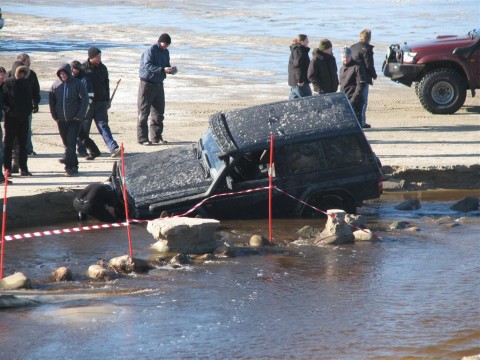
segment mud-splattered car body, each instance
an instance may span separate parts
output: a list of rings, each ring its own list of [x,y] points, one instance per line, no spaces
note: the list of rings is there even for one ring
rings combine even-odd
[[[296,200],[277,190],[273,191],[273,214],[278,217],[311,216],[313,212],[298,199],[321,208],[343,208],[351,213],[367,199],[379,198],[381,191],[381,174],[377,159],[371,149],[346,97],[343,92],[257,106],[215,114],[210,117],[208,130],[197,143],[125,158],[126,183],[130,217],[144,219],[158,217],[161,212],[166,211],[170,214],[181,214],[207,199],[191,213],[214,218],[246,218],[267,216],[268,190],[250,191],[268,186],[271,133],[273,136],[273,185],[293,196]],[[121,199],[123,176],[120,166],[115,166],[111,181]]]

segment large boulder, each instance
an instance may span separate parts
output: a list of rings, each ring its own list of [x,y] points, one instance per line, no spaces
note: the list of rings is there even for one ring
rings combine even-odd
[[[451,206],[450,209],[454,210],[455,211],[465,212],[474,211],[479,209],[479,199],[476,197],[468,196]]]
[[[152,246],[157,250],[163,252],[177,252],[193,254],[197,254],[210,253],[214,251],[217,245],[214,235],[220,223],[218,220],[196,218],[178,217],[176,218],[166,218],[153,220],[148,222],[147,231],[158,241]]]
[[[395,209],[404,211],[417,210],[421,208],[421,202],[417,199],[409,199],[399,204],[394,207]]]
[[[325,228],[317,237],[315,241],[316,245],[325,245],[327,244],[334,245],[350,243],[353,243],[355,239],[351,226],[346,223],[345,220],[346,213],[342,210],[336,209],[331,209],[327,211],[328,219]]]
[[[23,273],[19,272],[17,272],[12,275],[6,277],[1,280],[0,281],[0,289],[7,290],[27,289],[31,289],[32,287],[30,279],[26,277]]]

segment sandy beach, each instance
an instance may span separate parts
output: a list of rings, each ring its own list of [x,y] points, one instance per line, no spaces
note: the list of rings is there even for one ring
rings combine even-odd
[[[28,166],[34,176],[25,178],[14,175],[8,190],[8,197],[22,197],[35,194],[74,192],[93,182],[104,181],[111,171],[114,160],[109,157],[108,150],[93,126],[92,136],[104,155],[93,161],[80,160],[79,177],[65,178],[63,167],[57,160],[62,157],[63,149],[55,122],[51,118],[48,107],[48,92],[60,64],[74,60],[86,61],[88,47],[95,44],[102,49],[102,60],[109,69],[111,90],[122,79],[110,110],[110,124],[115,140],[124,146],[126,156],[159,150],[162,146],[142,146],[136,143],[136,106],[138,86],[138,62],[143,49],[158,38],[158,31],[147,27],[134,29],[105,25],[98,31],[93,24],[83,26],[58,20],[39,21],[37,17],[26,15],[6,14],[8,24],[0,31],[4,41],[35,41],[27,31],[34,26],[38,41],[54,38],[51,28],[61,29],[61,37],[75,38],[78,32],[96,32],[95,43],[85,44],[85,49],[60,50],[54,51],[30,51],[32,67],[39,77],[42,93],[41,111],[33,116],[33,142],[36,155],[29,158]],[[412,88],[396,84],[381,75],[370,90],[367,118],[372,127],[364,132],[387,173],[406,179],[410,189],[448,188],[479,189],[480,158],[480,98],[468,96],[464,107],[454,115],[432,115],[422,108]],[[179,72],[165,81],[166,105],[164,138],[173,146],[195,141],[207,127],[209,116],[216,112],[287,99],[289,91],[286,81],[277,82],[255,81],[256,76],[264,78],[266,74],[258,74],[255,69],[248,70],[251,79],[246,80],[243,76],[236,78],[234,72],[228,78],[189,72],[193,59],[178,56],[177,48],[186,46],[187,39],[172,34],[171,63],[179,68]],[[103,47],[99,44],[130,36],[134,31],[137,38],[146,40],[144,46]],[[5,52],[0,53],[0,64],[8,69],[15,60],[17,52]],[[205,55],[218,56],[209,49],[223,40],[213,36],[204,40]],[[286,45],[290,40],[284,39]]]

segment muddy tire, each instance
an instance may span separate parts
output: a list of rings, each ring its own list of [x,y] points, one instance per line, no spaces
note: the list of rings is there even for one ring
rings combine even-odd
[[[436,69],[426,74],[415,89],[418,97],[423,107],[428,111],[434,114],[452,114],[459,110],[464,104],[466,97],[466,84],[462,74],[450,69]]]
[[[341,209],[350,214],[356,214],[356,208],[352,201],[348,199],[338,195],[334,194],[328,195],[323,195],[317,198],[311,199],[308,203],[325,212],[330,209]],[[317,212],[309,207],[305,207],[302,212],[302,217],[310,218],[325,217],[325,214]]]

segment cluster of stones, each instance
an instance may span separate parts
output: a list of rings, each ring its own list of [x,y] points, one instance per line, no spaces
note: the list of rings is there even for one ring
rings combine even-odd
[[[107,280],[130,273],[145,273],[154,268],[167,265],[174,268],[193,263],[197,264],[223,257],[232,257],[242,254],[259,254],[259,249],[269,244],[268,240],[259,235],[254,235],[250,238],[248,246],[236,247],[227,244],[219,245],[214,236],[221,222],[213,219],[185,218],[162,218],[148,222],[147,229],[157,242],[151,246],[161,253],[176,255],[163,257],[154,262],[150,262],[125,255],[113,258],[106,263],[102,259],[99,263],[90,265],[86,273],[90,279]],[[371,241],[377,238],[373,232],[365,227],[366,219],[362,216],[346,214],[343,210],[333,209],[327,211],[328,218],[324,230],[320,231],[308,226],[299,230],[298,234],[301,239],[314,239],[313,243],[317,245],[333,245],[353,243],[357,241]],[[18,272],[12,275],[0,280],[0,290],[32,289],[32,283],[23,273]],[[479,199],[474,197],[467,197],[451,206],[452,210],[462,212],[474,211],[479,209]],[[52,282],[73,281],[73,276],[69,268],[60,267],[53,272],[51,278]],[[398,210],[409,211],[420,209],[422,205],[418,199],[404,201],[394,207]],[[405,229],[411,231],[421,230],[405,221],[399,221],[390,225],[389,230]],[[0,307],[18,304],[12,295],[0,295]],[[452,222],[448,216],[437,220],[438,224],[458,226],[458,222]]]

